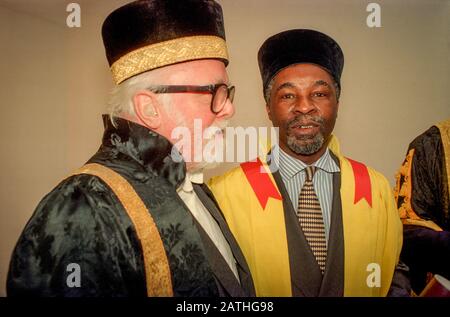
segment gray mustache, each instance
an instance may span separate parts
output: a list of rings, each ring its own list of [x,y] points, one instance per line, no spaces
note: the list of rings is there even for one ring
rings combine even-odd
[[[291,128],[297,125],[305,125],[309,123],[313,122],[321,126],[323,125],[324,121],[324,119],[323,118],[319,116],[303,115],[298,115],[292,119],[289,122],[288,120],[287,127],[290,128]]]

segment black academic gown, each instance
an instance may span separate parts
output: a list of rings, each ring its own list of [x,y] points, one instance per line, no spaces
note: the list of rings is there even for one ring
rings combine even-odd
[[[7,296],[147,296],[142,250],[134,226],[118,199],[105,183],[96,176],[86,175],[76,175],[65,179],[41,201],[22,233],[12,254],[7,281]],[[113,126],[108,116],[104,116],[105,130],[102,144],[98,152],[87,162],[100,164],[117,172],[129,182],[146,206],[155,222],[164,245],[170,268],[174,296],[254,296],[254,288],[247,264],[234,238],[230,232],[212,195],[205,186],[195,185],[195,190],[202,202],[218,223],[233,252],[240,279],[240,284],[211,240],[194,218],[175,190],[184,181],[186,170],[184,162],[176,163],[170,157],[172,146],[168,140],[144,127],[126,120],[116,118],[117,127]],[[81,274],[79,287],[70,287],[67,281],[71,272],[70,263],[79,265]]]
[[[425,287],[427,279],[427,273],[440,274],[450,280],[450,223],[449,182],[447,178],[446,161],[445,153],[439,129],[434,125],[419,136],[409,145],[408,152],[415,150],[412,157],[410,175],[400,175],[398,188],[402,187],[404,183],[411,182],[411,191],[403,195],[399,195],[397,202],[399,208],[408,200],[413,213],[420,219],[432,221],[443,229],[443,231],[436,231],[430,228],[411,224],[404,224],[404,239],[401,259],[410,267],[411,281],[414,290],[417,294]]]

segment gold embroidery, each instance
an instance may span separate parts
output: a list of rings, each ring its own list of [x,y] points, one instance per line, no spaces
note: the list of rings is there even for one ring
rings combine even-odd
[[[125,55],[115,62],[111,67],[113,78],[116,84],[118,84],[131,77],[140,73],[161,67],[181,62],[200,59],[213,58],[218,58],[228,60],[228,54],[226,44],[222,38],[215,36],[194,36],[190,37],[185,37],[146,46],[131,52]]]
[[[398,206],[399,214],[403,224],[414,225],[425,227],[432,229],[436,231],[442,231],[442,229],[436,224],[433,221],[420,218],[413,209],[411,201],[412,187],[412,179],[411,175],[412,162],[414,154],[414,149],[411,149],[408,153],[406,157],[404,162],[399,171],[396,175],[396,186],[394,192],[396,202],[398,203],[399,197],[403,197],[403,203],[399,208]],[[402,175],[405,181],[401,182]]]
[[[173,296],[171,275],[167,257],[159,232],[148,210],[140,198],[130,184],[121,175],[110,169],[99,164],[86,164],[72,175],[85,174],[96,176],[105,182],[117,196],[130,218],[135,228],[137,235],[142,247],[146,278],[147,292],[148,296],[156,297],[157,296]]]
[[[444,154],[446,173],[447,188],[448,196],[446,197],[445,206],[447,206],[446,210],[448,211],[448,207],[450,202],[450,182],[449,184],[450,178],[450,119],[445,120],[447,121],[440,122],[440,123],[436,125],[440,131],[441,138],[444,150]],[[448,214],[444,216],[448,219]]]

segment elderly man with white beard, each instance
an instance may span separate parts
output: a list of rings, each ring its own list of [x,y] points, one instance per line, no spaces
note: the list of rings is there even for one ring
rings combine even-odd
[[[194,124],[197,119],[203,124],[199,134],[209,127],[223,127],[225,121],[235,113],[232,102],[234,91],[226,72],[228,61],[221,6],[212,0],[143,0],[130,3],[112,12],[104,22],[102,32],[108,60],[117,86],[111,95],[110,114],[103,117],[105,128],[102,144],[96,154],[81,168],[65,179],[41,201],[18,241],[12,256],[7,284],[8,296],[254,296],[253,284],[245,258],[230,231],[208,188],[203,183],[201,171],[206,164],[193,158],[193,148],[173,148],[178,139],[174,130],[181,127],[190,132],[190,145],[194,147]]]

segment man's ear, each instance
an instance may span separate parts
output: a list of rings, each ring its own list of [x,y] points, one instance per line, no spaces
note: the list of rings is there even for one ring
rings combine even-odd
[[[271,121],[272,121],[271,110],[270,111],[270,106],[267,102],[266,105],[266,111],[270,120]]]
[[[161,117],[160,113],[161,105],[158,100],[156,94],[150,91],[140,91],[133,96],[133,105],[136,116],[140,122],[142,124],[150,129],[156,130],[160,127],[161,123]]]

